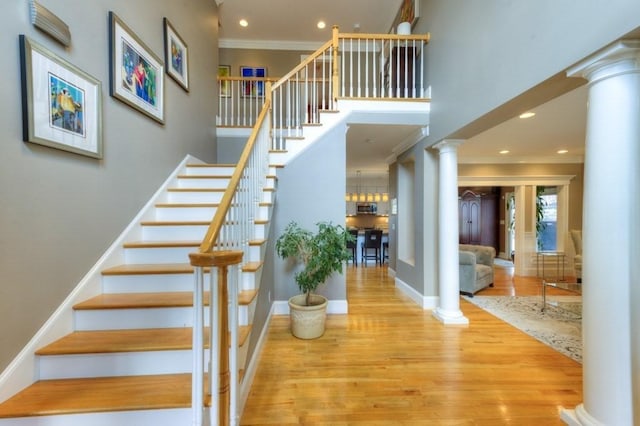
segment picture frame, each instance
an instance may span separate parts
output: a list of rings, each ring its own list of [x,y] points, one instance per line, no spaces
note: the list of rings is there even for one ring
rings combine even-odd
[[[249,80],[242,80],[241,91],[243,97],[263,97],[265,93],[265,81]],[[240,76],[243,78],[252,78],[250,79],[265,78],[267,75],[267,71],[266,67],[262,67],[240,66]]]
[[[99,159],[103,158],[102,117],[102,86],[100,81],[24,35],[19,35],[23,123],[23,141],[29,142]]]
[[[163,17],[164,35],[164,57],[166,69],[166,73],[175,81],[187,92],[189,92],[189,58],[187,45],[171,24],[167,17]]]
[[[227,80],[224,80],[219,83],[219,87],[220,91],[219,96],[225,98],[231,97],[231,81]],[[217,72],[218,77],[229,77],[231,74],[231,65],[219,65],[218,68],[218,74]]]
[[[109,11],[109,59],[110,95],[158,122],[164,125],[164,64],[114,12]]]

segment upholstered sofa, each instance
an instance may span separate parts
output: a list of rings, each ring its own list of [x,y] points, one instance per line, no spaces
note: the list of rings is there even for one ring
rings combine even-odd
[[[580,283],[582,279],[582,230],[571,230],[570,233],[575,253],[573,260],[576,277],[578,283]]]
[[[478,291],[489,286],[493,286],[494,277],[493,266],[494,260],[496,253],[494,247],[475,245],[469,245],[461,244],[459,247],[459,270],[460,292],[467,295],[472,296]]]

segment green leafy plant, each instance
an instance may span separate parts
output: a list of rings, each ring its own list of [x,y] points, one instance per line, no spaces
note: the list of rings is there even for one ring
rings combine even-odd
[[[302,270],[296,273],[295,280],[299,288],[306,296],[306,305],[310,305],[310,297],[320,284],[324,283],[333,272],[342,273],[343,264],[350,258],[350,252],[347,248],[347,242],[352,242],[353,238],[343,226],[334,225],[329,222],[323,222],[317,223],[317,230],[315,234],[308,230],[301,228],[296,222],[292,222],[287,225],[282,235],[276,240],[276,252],[283,259],[291,258],[300,263],[304,266]]]

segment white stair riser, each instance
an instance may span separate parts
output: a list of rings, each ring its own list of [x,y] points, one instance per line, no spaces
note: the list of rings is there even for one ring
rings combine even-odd
[[[166,274],[144,275],[107,275],[102,277],[103,291],[106,293],[131,293],[162,292],[193,291],[194,287],[194,273],[186,273],[184,274]],[[204,276],[204,285],[205,289],[209,289],[209,280],[210,274],[206,273]]]
[[[265,246],[265,244],[261,244],[256,246],[253,245],[249,247],[249,257],[248,261],[261,261],[263,258],[263,250]]]
[[[264,224],[257,224],[255,225],[254,226],[254,238],[257,239],[266,239],[266,229]]]
[[[224,192],[220,191],[209,192],[189,191],[170,191],[167,196],[168,202],[175,203],[219,203],[222,199]]]
[[[189,408],[179,408],[175,409],[146,410],[134,411],[102,412],[84,414],[62,415],[17,418],[11,419],[0,419],[0,426],[111,426],[115,425],[122,426],[138,426],[143,425],[164,426],[187,425],[192,424],[192,410]]]
[[[177,183],[178,188],[187,188],[210,189],[225,189],[229,184],[229,178],[208,178],[205,177],[201,178],[178,178]]]
[[[207,232],[208,226],[200,225],[182,225],[178,226],[142,226],[142,237],[144,241],[201,241]]]
[[[39,356],[41,380],[68,378],[99,377],[138,375],[167,374],[189,373],[192,369],[192,350],[151,351],[69,355]],[[205,350],[205,356],[209,352]]]
[[[262,193],[262,197],[261,201],[267,203],[273,203],[275,200],[275,193],[272,191],[263,191]]]
[[[153,248],[127,248],[124,250],[125,260],[127,264],[151,264],[174,263],[189,263],[189,254],[198,251],[198,247],[155,247]]]
[[[267,205],[260,205],[258,211],[258,219],[266,220],[270,218],[270,216],[271,206]]]
[[[211,221],[216,211],[216,207],[158,207],[156,210],[156,220],[163,221],[176,221],[180,220],[187,221]]]
[[[271,177],[268,177],[266,183],[265,188],[269,188],[274,189],[276,188],[276,180],[273,176],[269,176]]]
[[[257,289],[258,283],[260,283],[261,275],[262,268],[260,268],[255,272],[242,272],[241,277],[240,290],[252,290]]]
[[[238,316],[238,320],[240,325],[248,325],[251,323],[254,316],[257,303],[258,297],[255,297],[249,305],[243,306],[239,306]]]
[[[115,330],[138,329],[163,328],[192,327],[194,312],[192,307],[172,307],[170,308],[157,308],[111,309],[78,310],[74,312],[76,330],[80,331],[99,330]],[[253,308],[249,306],[239,306],[238,312],[239,318],[239,325],[249,325],[249,319],[253,317]],[[209,308],[205,307],[204,321],[207,326],[209,323]]]
[[[191,176],[231,176],[235,170],[235,166],[215,166],[213,167],[185,167],[185,174]]]

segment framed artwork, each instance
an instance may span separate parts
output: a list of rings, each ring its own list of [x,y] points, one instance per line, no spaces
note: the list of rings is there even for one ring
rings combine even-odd
[[[164,125],[164,64],[113,12],[109,12],[109,24],[110,91],[110,95]]]
[[[242,80],[242,97],[264,97],[265,81],[249,80]],[[266,67],[256,67],[240,66],[240,75],[244,78],[265,78],[267,73]]]
[[[23,121],[23,141],[30,142],[101,159],[103,154],[102,137],[102,113],[101,82],[48,50],[24,35],[19,35],[21,71]]]
[[[185,91],[189,92],[189,78],[188,55],[188,49],[187,45],[177,33],[167,18],[163,18],[164,28],[164,48],[165,52],[164,56],[167,74],[175,80]]]
[[[220,90],[219,97],[231,97],[231,81],[227,80],[222,80],[219,85]],[[227,65],[218,65],[218,77],[229,77],[231,73],[231,66]]]

